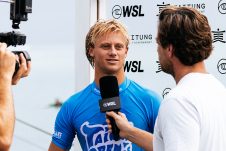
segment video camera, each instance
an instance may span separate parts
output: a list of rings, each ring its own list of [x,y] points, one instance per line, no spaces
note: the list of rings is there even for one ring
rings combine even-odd
[[[12,28],[16,30],[19,29],[19,25],[21,21],[26,21],[28,20],[27,15],[28,13],[32,13],[32,0],[13,0],[11,1],[10,2],[10,18],[12,21]],[[23,34],[17,31],[11,31],[13,32],[1,33],[0,34],[0,42],[3,42],[7,44],[7,46],[12,46],[16,47],[18,45],[24,45],[26,42],[26,35]],[[27,51],[11,51],[15,54],[18,55],[21,53],[23,54],[27,62],[31,60],[30,56]],[[18,70],[19,68],[19,62],[16,62],[14,75]]]

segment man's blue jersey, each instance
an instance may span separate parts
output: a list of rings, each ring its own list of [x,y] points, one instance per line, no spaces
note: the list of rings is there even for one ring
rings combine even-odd
[[[55,123],[55,130],[52,139],[53,143],[59,147],[65,150],[70,149],[75,136],[76,134],[83,150],[84,151],[141,151],[142,149],[138,146],[125,139],[121,139],[117,141],[113,140],[112,133],[111,135],[108,131],[105,114],[100,112],[99,103],[101,99],[100,91],[94,81],[82,91],[71,96],[63,105],[57,116]],[[119,94],[121,106],[120,112],[124,113],[131,124],[136,127],[152,133],[153,133],[154,126],[158,111],[161,99],[159,95],[152,91],[144,88],[139,85],[133,81],[126,78],[123,83],[119,87]]]

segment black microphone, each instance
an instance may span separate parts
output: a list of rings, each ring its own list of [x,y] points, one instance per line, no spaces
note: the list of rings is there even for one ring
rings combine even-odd
[[[105,76],[101,78],[100,78],[99,82],[100,88],[100,93],[102,98],[103,99],[99,101],[100,111],[102,112],[113,111],[117,114],[120,109],[120,105],[119,90],[117,78],[114,76]],[[109,117],[109,119],[111,123],[112,128],[112,132],[114,140],[118,141],[120,137],[119,134],[119,129],[116,124],[114,119],[111,117]]]

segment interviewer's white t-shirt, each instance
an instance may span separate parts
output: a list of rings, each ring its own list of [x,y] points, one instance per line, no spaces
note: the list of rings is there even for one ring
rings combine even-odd
[[[190,73],[183,77],[179,82],[175,88],[170,91],[170,92],[161,104],[158,116],[156,122],[154,134],[154,151],[226,151],[226,88],[213,76],[209,74],[195,73]]]

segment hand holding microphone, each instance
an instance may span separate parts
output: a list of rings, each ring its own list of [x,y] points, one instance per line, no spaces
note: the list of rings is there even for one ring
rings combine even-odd
[[[130,124],[125,114],[120,112],[118,112],[118,114],[115,113],[111,111],[112,112],[106,112],[106,114],[108,117],[112,117],[115,121],[117,126],[120,130],[120,137],[128,139],[131,135],[130,136],[132,129],[133,131],[133,127],[131,123]],[[112,131],[111,122],[109,119],[106,119],[106,123],[107,121],[109,131]]]
[[[114,76],[105,76],[101,78],[100,78],[99,82],[100,86],[100,93],[102,98],[103,99],[99,101],[99,104],[101,112],[104,112],[113,111],[117,114],[120,109],[120,105],[119,90],[117,78]],[[109,118],[111,124],[112,132],[114,140],[118,141],[120,137],[119,134],[119,130],[115,122],[114,118],[110,117]]]

